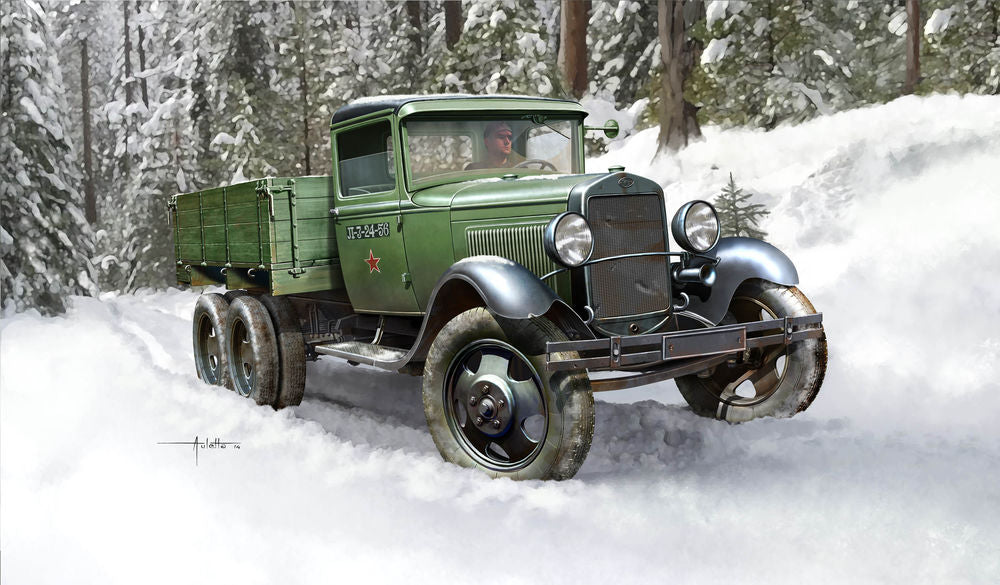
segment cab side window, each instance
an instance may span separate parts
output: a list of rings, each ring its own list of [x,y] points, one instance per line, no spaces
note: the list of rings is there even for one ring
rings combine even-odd
[[[353,196],[390,191],[395,188],[394,161],[392,149],[391,128],[388,120],[337,134],[338,165],[341,191],[342,196]]]

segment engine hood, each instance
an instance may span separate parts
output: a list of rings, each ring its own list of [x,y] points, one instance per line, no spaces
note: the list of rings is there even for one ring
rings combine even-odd
[[[568,201],[571,191],[579,184],[589,182],[607,173],[597,174],[550,175],[530,175],[513,179],[491,178],[437,185],[414,193],[411,198],[413,203],[422,207],[449,207],[453,209],[471,207],[515,205],[527,203],[564,202]]]

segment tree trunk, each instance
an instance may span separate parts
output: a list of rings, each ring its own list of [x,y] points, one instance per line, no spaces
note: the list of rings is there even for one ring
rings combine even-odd
[[[461,0],[445,0],[444,5],[445,16],[446,44],[449,49],[453,48],[460,40],[462,31],[462,13]]]
[[[126,95],[126,104],[130,104],[134,101],[132,85],[131,54],[131,46],[129,20],[129,11],[128,0],[123,0],[124,32],[124,50],[123,54],[124,64],[124,84]]]
[[[306,50],[305,44],[303,38],[305,34],[305,27],[300,20],[296,44],[296,48],[299,62],[300,99],[302,111],[303,134],[304,148],[304,167],[306,176],[311,174],[311,146],[309,116],[310,110],[308,92],[309,94],[308,84]]]
[[[90,95],[88,42],[85,37],[81,42],[81,83],[83,126],[83,147],[84,169],[85,218],[94,227],[97,222],[97,212],[96,199],[93,180],[91,123],[90,112]]]
[[[413,0],[406,0],[406,9],[409,19],[410,24],[413,29],[409,36],[412,45],[417,55],[422,54],[421,25],[421,11],[420,2]]]
[[[903,90],[903,94],[913,94],[920,80],[920,68],[919,57],[921,28],[920,23],[920,9],[919,0],[906,0],[907,23],[906,44],[906,79]]]
[[[768,55],[767,68],[764,78],[769,79],[776,75],[777,63],[775,56],[776,48],[776,43],[774,37],[774,26],[775,16],[774,3],[770,0],[768,0],[766,13],[768,21],[767,32],[766,38],[767,38]],[[773,130],[777,124],[777,116],[772,111],[763,125],[768,130]],[[759,116],[763,111],[757,113]]]
[[[991,5],[992,24],[992,28],[994,44],[1000,43],[1000,4],[995,3]]]
[[[697,107],[684,100],[684,89],[701,51],[701,44],[688,36],[688,32],[696,20],[704,16],[704,6],[701,0],[658,0],[658,34],[661,47],[661,79],[659,113],[660,131],[658,141],[658,152],[678,149],[688,144],[690,140],[702,136],[697,120]]]
[[[137,24],[138,38],[137,50],[139,59],[140,71],[144,73],[146,69],[146,63],[144,47],[144,32],[141,26]],[[148,108],[149,104],[148,89],[146,77],[144,75],[140,80],[141,93],[144,105]],[[136,0],[136,13],[137,15],[141,12],[139,0]]]
[[[354,17],[353,8],[355,2],[346,1],[337,3],[344,8],[344,24],[345,28],[353,30],[357,27],[359,23]]]
[[[586,91],[588,83],[587,74],[587,47],[586,43],[589,8],[590,2],[582,0],[562,0],[561,7],[561,15],[560,48],[558,60],[570,90],[576,98],[581,98]]]

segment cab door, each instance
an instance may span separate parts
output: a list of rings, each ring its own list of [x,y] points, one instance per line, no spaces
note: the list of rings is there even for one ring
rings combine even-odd
[[[336,236],[341,265],[348,295],[355,311],[385,314],[421,314],[410,281],[404,245],[400,207],[400,188],[397,180],[394,156],[394,141],[390,118],[381,118],[335,132],[332,140],[336,199]]]

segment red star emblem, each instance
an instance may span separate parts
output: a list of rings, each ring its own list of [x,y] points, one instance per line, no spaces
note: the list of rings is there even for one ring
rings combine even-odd
[[[380,272],[378,265],[381,258],[377,257],[374,257],[372,250],[370,248],[369,254],[369,258],[364,261],[369,265],[370,269],[370,274],[373,272]]]

